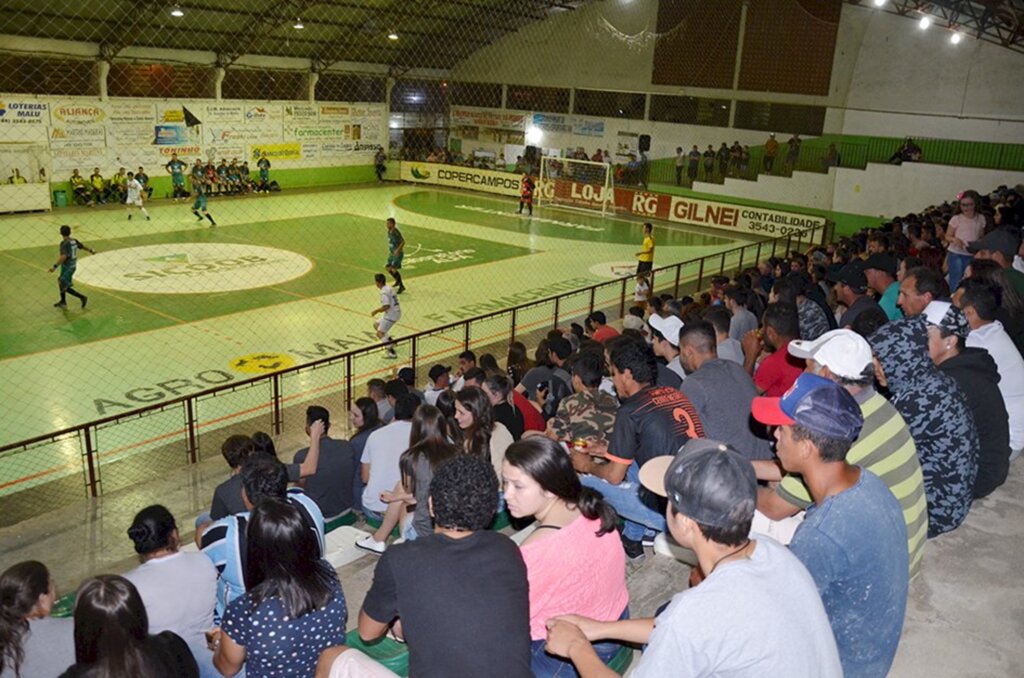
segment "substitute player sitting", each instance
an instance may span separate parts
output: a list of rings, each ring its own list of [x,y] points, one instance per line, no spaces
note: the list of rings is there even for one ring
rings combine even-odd
[[[259,176],[258,186],[257,190],[262,193],[269,193],[269,171],[271,167],[271,163],[264,151],[258,161],[257,165]]]
[[[212,227],[218,226],[208,211],[207,204],[208,204],[207,197],[208,189],[206,184],[202,182],[194,182],[193,186],[195,193],[195,199],[192,208],[192,213],[197,217],[197,221],[202,221],[204,217],[209,221]]]
[[[394,348],[394,340],[389,336],[389,331],[401,317],[401,309],[397,295],[392,287],[386,284],[385,274],[379,273],[374,277],[376,286],[380,291],[381,306],[375,309],[371,315],[375,316],[379,313],[385,314],[379,321],[374,322],[378,338],[383,340],[387,344],[385,350],[385,357],[391,359],[397,359],[397,354]]]
[[[128,220],[130,221],[133,215],[132,211],[134,207],[139,209],[149,222],[150,216],[144,206],[143,195],[143,186],[138,180],[133,173],[128,172],[125,186],[127,193],[125,201],[128,214]]]
[[[528,174],[524,174],[521,181],[521,197],[520,197],[518,213],[522,214],[524,205],[528,207],[529,216],[532,216],[534,192],[535,190],[535,183],[532,177]]]
[[[386,269],[392,276],[397,287],[396,293],[402,293],[406,289],[403,283],[400,270],[404,256],[404,251],[405,241],[403,236],[397,226],[394,218],[388,218],[386,222],[388,237],[389,254],[386,265]]]

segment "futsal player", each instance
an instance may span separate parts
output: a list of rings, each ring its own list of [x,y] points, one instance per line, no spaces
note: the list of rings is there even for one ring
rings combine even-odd
[[[211,227],[218,226],[208,211],[207,206],[208,201],[207,196],[208,189],[204,189],[204,184],[194,182],[193,187],[195,191],[196,195],[192,208],[192,213],[197,217],[197,221],[201,222],[204,217],[211,223]]]
[[[129,222],[132,218],[132,212],[133,206],[138,208],[149,222],[150,216],[144,205],[142,194],[143,192],[143,186],[138,180],[132,172],[128,172],[125,186],[127,195],[125,201]]]
[[[390,275],[394,278],[394,283],[397,287],[396,293],[400,294],[406,290],[403,282],[400,270],[404,256],[405,241],[403,236],[397,226],[394,218],[387,218],[386,223],[388,234],[388,241],[389,253],[386,265],[386,269]]]
[[[271,163],[264,152],[263,153],[257,163],[259,178],[258,191],[262,193],[269,193],[269,171],[271,167]]]
[[[73,278],[77,265],[78,250],[84,250],[95,255],[95,251],[71,236],[71,227],[63,224],[60,228],[62,239],[58,261],[48,270],[52,273],[59,267],[61,269],[59,279],[60,300],[53,306],[57,308],[66,308],[66,294],[70,294],[80,300],[82,309],[86,308],[88,296],[79,293],[73,289]]]
[[[378,338],[386,342],[385,357],[389,359],[397,359],[397,354],[394,348],[394,340],[389,336],[389,331],[401,317],[401,310],[397,295],[393,288],[386,284],[385,274],[379,273],[374,277],[376,286],[380,291],[381,306],[375,309],[371,315],[376,316],[379,312],[384,314],[380,320],[375,322],[375,327]]]
[[[205,166],[200,158],[197,158],[195,164],[192,166],[191,173],[192,186],[194,191],[203,184],[205,177]]]
[[[528,174],[524,174],[521,183],[521,197],[520,197],[518,213],[522,214],[524,205],[528,206],[528,213],[532,217],[533,201],[535,187],[535,183],[532,177]]]
[[[164,166],[171,175],[173,187],[173,197],[176,201],[181,198],[185,197],[187,193],[185,189],[185,177],[184,172],[187,167],[186,163],[177,158],[177,153],[172,153],[171,160]]]

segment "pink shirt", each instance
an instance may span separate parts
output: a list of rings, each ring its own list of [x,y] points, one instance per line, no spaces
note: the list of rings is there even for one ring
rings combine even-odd
[[[974,219],[969,219],[961,213],[952,217],[949,222],[946,232],[947,239],[951,241],[954,237],[958,238],[968,245],[979,238],[983,232],[986,222],[985,217],[977,213]],[[966,249],[955,246],[950,242],[948,249],[950,252],[967,255],[969,253]]]
[[[547,638],[545,623],[551,617],[566,614],[577,614],[603,621],[614,621],[620,617],[629,600],[625,579],[625,555],[618,534],[614,531],[596,537],[601,522],[580,516],[575,521],[558,530],[542,528],[552,533],[542,539],[527,543],[520,548],[528,571],[531,639],[538,640]]]

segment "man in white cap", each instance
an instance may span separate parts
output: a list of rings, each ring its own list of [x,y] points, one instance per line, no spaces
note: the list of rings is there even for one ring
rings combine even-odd
[[[788,349],[793,355],[806,359],[808,371],[840,384],[853,396],[860,408],[865,423],[845,459],[851,464],[863,466],[881,479],[900,502],[906,526],[910,574],[915,575],[919,568],[927,532],[928,518],[923,476],[915,445],[905,421],[892,405],[874,389],[874,368],[872,351],[866,340],[851,330],[837,329],[826,333],[814,341],[792,341]],[[809,489],[801,476],[783,472],[775,462],[754,462],[758,477],[771,484],[758,490],[758,510],[754,520],[754,531],[772,536],[787,544],[803,518],[803,511],[813,503]]]
[[[732,675],[837,677],[842,675],[836,644],[825,611],[809,573],[793,554],[769,538],[752,539],[748,536],[756,495],[756,481],[749,462],[733,449],[719,442],[704,439],[690,441],[674,456],[660,456],[645,463],[639,478],[651,491],[667,498],[666,522],[675,540],[694,551],[706,576],[701,584],[678,593],[657,617],[604,622],[568,614],[548,621],[547,651],[571,659],[581,678],[617,676],[597,656],[590,643],[599,639],[613,639],[648,645],[631,676],[635,677]]]
[[[678,375],[681,379],[685,379],[686,373],[680,361],[679,352],[679,333],[684,324],[675,314],[664,317],[654,314],[649,318],[649,323],[652,329],[652,348],[655,354],[666,361],[668,369]]]

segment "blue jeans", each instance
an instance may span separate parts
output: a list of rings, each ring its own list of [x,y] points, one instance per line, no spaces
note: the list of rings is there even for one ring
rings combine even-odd
[[[545,652],[545,640],[533,640],[531,644],[531,667],[535,678],[580,678],[571,661],[561,659]],[[607,665],[619,650],[621,644],[610,641],[592,643],[593,648],[602,662]],[[629,619],[628,606],[623,612],[619,619]]]
[[[582,484],[601,493],[607,503],[613,507],[620,517],[624,520],[623,537],[633,541],[641,541],[647,529],[662,533],[667,529],[664,515],[650,508],[640,500],[639,493],[641,486],[639,481],[637,464],[634,460],[628,468],[626,476],[620,484],[614,485],[596,476],[584,474],[580,479]]]
[[[965,255],[951,252],[947,254],[948,279],[950,294],[954,292],[962,279],[966,269],[972,258],[970,254]]]

